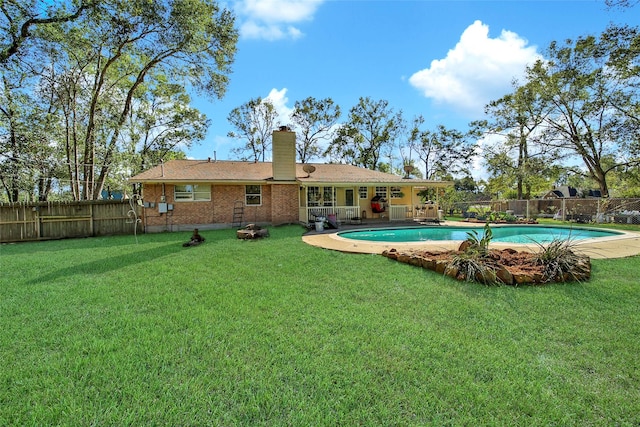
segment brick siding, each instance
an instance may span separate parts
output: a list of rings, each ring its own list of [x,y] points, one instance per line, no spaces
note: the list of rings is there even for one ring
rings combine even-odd
[[[210,228],[227,228],[232,226],[235,201],[245,201],[245,185],[211,185],[211,201],[200,201],[174,202],[174,185],[165,184],[166,203],[173,205],[173,210],[162,214],[158,212],[158,204],[162,199],[162,184],[144,184],[143,191],[143,199],[145,203],[153,203],[154,207],[145,208],[143,214],[145,229],[149,231],[173,231],[197,228],[205,229]],[[262,204],[258,206],[244,206],[244,213],[243,222],[267,225],[275,225],[298,222],[298,184],[275,184],[273,185],[262,185]]]
[[[298,185],[284,184],[275,184],[271,186],[272,198],[272,209],[271,220],[274,225],[276,225],[299,222],[299,194]]]

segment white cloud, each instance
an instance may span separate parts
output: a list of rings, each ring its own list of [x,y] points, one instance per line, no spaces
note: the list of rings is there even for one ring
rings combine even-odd
[[[485,154],[489,151],[495,151],[495,147],[503,146],[506,142],[504,136],[489,134],[491,135],[486,135],[476,141],[476,155],[474,156],[471,168],[471,174],[476,181],[483,180],[488,180],[489,176],[486,166]]]
[[[472,116],[480,115],[488,102],[499,98],[512,90],[511,82],[523,76],[526,65],[531,64],[542,57],[537,53],[537,46],[527,46],[528,42],[515,33],[503,30],[498,38],[489,38],[489,27],[480,21],[476,21],[464,31],[455,47],[449,51],[444,59],[433,60],[429,67],[413,74],[409,80],[410,84],[421,91],[425,96],[463,111]]]
[[[276,25],[261,25],[253,21],[249,21],[240,26],[240,31],[245,38],[264,39],[270,41],[278,40],[286,38],[296,39],[302,37],[302,32],[296,28],[291,26],[287,27]]]
[[[288,38],[296,39],[302,36],[302,31],[295,26],[302,22],[312,20],[315,13],[324,0],[241,0],[235,3],[235,10],[241,22],[240,33],[242,37],[257,39],[276,40]]]
[[[289,117],[293,109],[286,104],[290,101],[286,95],[287,89],[288,88],[284,88],[278,91],[274,87],[264,99],[270,101],[275,108],[278,113],[278,116],[276,120],[276,125],[289,125],[290,120]]]

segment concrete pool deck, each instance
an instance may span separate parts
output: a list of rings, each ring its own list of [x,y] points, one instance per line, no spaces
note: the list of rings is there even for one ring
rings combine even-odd
[[[394,242],[376,242],[348,239],[339,236],[337,232],[347,230],[346,226],[345,229],[320,232],[311,232],[303,236],[303,241],[311,245],[337,251],[367,254],[380,254],[384,251],[394,248],[398,250],[416,250],[439,251],[456,250],[462,241],[433,241],[402,243]],[[595,259],[619,258],[640,255],[640,233],[620,230],[614,230],[624,234],[608,237],[578,240],[573,242],[575,252],[583,254]],[[534,252],[539,250],[538,246],[534,244],[491,243],[490,247],[498,249],[511,248],[516,250]],[[482,224],[451,221],[444,221],[442,226],[483,226]],[[366,228],[385,228],[380,225],[373,225]],[[491,227],[499,227],[500,223]],[[402,226],[401,223],[393,226]],[[437,226],[425,226],[429,227],[439,227]]]

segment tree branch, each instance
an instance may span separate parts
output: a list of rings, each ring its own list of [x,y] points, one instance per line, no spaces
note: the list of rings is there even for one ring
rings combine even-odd
[[[83,1],[77,10],[73,14],[43,18],[32,17],[26,20],[20,27],[20,31],[15,35],[13,35],[12,40],[8,47],[0,51],[0,63],[4,63],[12,56],[16,54],[23,43],[31,35],[30,30],[33,26],[55,23],[60,23],[72,21],[78,18],[84,10],[94,7],[95,3],[91,1],[85,2]],[[9,16],[7,16],[10,22]]]

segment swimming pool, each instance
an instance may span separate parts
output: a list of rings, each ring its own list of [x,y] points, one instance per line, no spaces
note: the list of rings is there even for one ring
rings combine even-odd
[[[459,241],[466,240],[471,230],[476,230],[480,239],[484,234],[484,227],[473,227],[444,226],[440,227],[409,227],[378,229],[367,229],[339,232],[338,236],[348,239],[381,242],[415,242],[438,241]],[[535,243],[548,243],[554,240],[564,240],[569,239],[573,241],[579,240],[614,236],[624,234],[615,231],[601,230],[573,227],[545,226],[529,225],[525,226],[501,226],[491,227],[492,233],[492,242],[516,243],[522,244]]]

